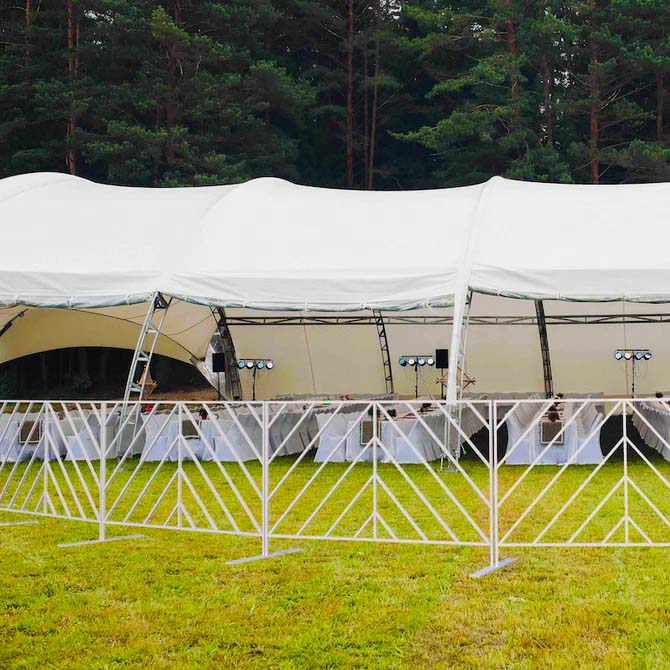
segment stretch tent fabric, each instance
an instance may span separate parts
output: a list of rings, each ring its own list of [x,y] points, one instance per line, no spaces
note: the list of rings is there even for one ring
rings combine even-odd
[[[151,189],[109,186],[58,173],[35,173],[0,180],[0,222],[3,242],[0,251],[0,327],[27,306],[70,309],[44,311],[75,313],[79,308],[128,321],[127,346],[133,347],[146,302],[158,291],[182,300],[169,314],[165,332],[173,334],[170,355],[186,360],[203,356],[214,325],[195,305],[334,312],[367,309],[399,310],[454,306],[453,353],[458,345],[460,317],[468,290],[518,298],[556,300],[670,302],[670,228],[665,221],[670,207],[670,184],[587,186],[528,183],[495,178],[476,186],[425,191],[368,192],[310,188],[267,177],[232,186]],[[86,343],[92,346],[102,329],[95,327]],[[30,313],[24,319],[42,318]]]
[[[661,302],[670,300],[670,225],[670,184],[603,186],[564,185],[517,182],[496,177],[477,186],[425,191],[367,192],[304,187],[269,177],[231,186],[150,189],[109,186],[58,173],[36,173],[0,179],[0,220],[3,242],[0,252],[0,305],[24,304],[45,307],[102,307],[144,301],[157,290],[195,303],[257,308],[337,311],[376,308],[389,310],[449,305],[464,288],[513,297],[594,301],[623,300]]]

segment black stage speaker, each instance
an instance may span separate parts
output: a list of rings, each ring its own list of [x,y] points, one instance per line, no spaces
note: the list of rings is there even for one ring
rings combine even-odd
[[[437,369],[447,369],[449,366],[449,354],[448,349],[436,349],[435,356],[435,365]]]
[[[215,373],[225,373],[225,353],[221,352],[212,352],[212,371]]]

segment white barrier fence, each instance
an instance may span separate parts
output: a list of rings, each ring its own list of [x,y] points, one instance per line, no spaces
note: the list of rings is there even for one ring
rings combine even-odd
[[[667,463],[658,453],[670,457],[670,410],[661,401],[587,399],[531,400],[496,399],[448,404],[444,401],[250,402],[159,402],[155,403],[10,401],[0,403],[0,511],[97,523],[99,541],[107,540],[109,527],[177,529],[258,538],[262,556],[270,555],[270,542],[293,540],[338,540],[488,547],[491,567],[499,565],[501,549],[521,546],[670,545],[670,480]],[[651,451],[639,434],[655,447]]]

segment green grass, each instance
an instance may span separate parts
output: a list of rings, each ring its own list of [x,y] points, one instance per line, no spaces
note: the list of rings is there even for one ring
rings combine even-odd
[[[59,550],[56,544],[96,537],[95,524],[44,519],[36,526],[0,527],[0,668],[102,669],[107,668],[528,668],[670,668],[670,550],[665,548],[503,548],[502,555],[521,559],[506,569],[476,581],[468,575],[488,562],[486,548],[305,541],[272,539],[271,550],[300,546],[303,553],[237,566],[224,565],[227,560],[259,553],[259,539],[216,534],[148,530],[140,540]],[[567,539],[622,476],[622,463],[607,463],[544,539],[553,542]],[[574,466],[567,470],[509,539],[531,541],[593,469]],[[419,466],[407,466],[408,475],[460,539],[475,540],[477,533],[444,494],[434,475]],[[398,472],[389,465],[380,465],[378,474],[431,540],[447,539],[445,530]],[[371,475],[371,465],[356,466],[305,531],[323,534]],[[300,503],[278,528],[278,533],[293,533],[306,521],[323,495],[346,470],[346,465],[331,464],[323,469]],[[558,468],[536,468],[501,508],[500,527],[505,533]],[[630,479],[665,513],[670,515],[670,493],[646,465],[636,461],[629,466]],[[622,516],[623,486],[585,529],[579,540],[599,542]],[[459,473],[435,473],[462,500],[474,520],[488,533],[486,508]],[[670,541],[670,531],[629,485],[630,514],[654,541]],[[318,467],[302,463],[274,496],[270,514],[275,522]],[[220,530],[231,525],[194,464],[186,464],[185,471]],[[214,465],[204,467],[241,530],[252,530],[252,523]],[[400,538],[416,538],[415,532],[387,494],[378,487],[381,515]],[[160,471],[130,520],[140,521],[154,505],[177,467],[170,463]],[[337,529],[342,534],[354,533],[369,515],[373,489],[371,485]],[[151,464],[139,472],[111,516],[120,522],[154,470]],[[259,516],[259,502],[244,474],[235,465],[228,470],[254,516]],[[203,526],[208,521],[184,482],[184,502],[195,523]],[[472,462],[464,465],[475,484],[488,494],[486,469]],[[501,468],[500,495],[521,477],[522,467]],[[174,506],[176,488],[156,508],[152,522],[164,521]],[[133,472],[130,466],[113,479],[108,498],[113,501]],[[271,482],[275,486],[293,463],[283,458],[272,467]],[[84,510],[90,511],[71,463],[66,470]],[[260,469],[250,464],[251,478],[260,484]],[[74,493],[64,492],[64,502],[74,509]],[[656,463],[666,477],[670,477],[670,464]],[[25,518],[3,512],[0,521]],[[114,526],[109,534],[137,532]],[[56,507],[60,505],[52,482],[49,489]],[[15,500],[26,500],[26,483]],[[64,473],[53,476],[64,487]],[[611,539],[623,540],[623,529]]]

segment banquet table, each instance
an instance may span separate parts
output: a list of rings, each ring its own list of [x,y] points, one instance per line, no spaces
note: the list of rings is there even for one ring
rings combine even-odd
[[[379,462],[416,463],[439,459],[443,452],[445,441],[446,418],[440,410],[421,414],[421,421],[412,415],[394,418],[392,422],[385,419],[380,421],[380,441],[383,446],[377,447],[377,458]],[[360,411],[346,414],[338,414],[332,418],[327,414],[318,415],[319,428],[321,432],[315,462],[373,461],[373,448],[361,444],[360,426],[368,417],[360,418]],[[361,450],[366,452],[360,457]]]
[[[34,456],[34,460],[44,460],[46,452],[50,461],[66,455],[66,440],[68,435],[74,435],[74,431],[80,429],[83,424],[82,419],[72,419],[74,430],[72,425],[59,421],[59,427],[55,426],[53,421],[46,423],[42,414],[25,414],[19,417],[8,414],[0,416],[0,464],[30,461]],[[22,440],[22,428],[28,441]],[[50,437],[47,442],[47,429]]]
[[[639,413],[633,411],[632,418],[633,424],[646,444],[660,453],[663,458],[670,461],[670,407],[666,400],[646,401],[638,403],[635,407]]]
[[[599,464],[603,459],[600,444],[600,435],[603,412],[592,402],[585,403],[560,401],[563,411],[562,419],[565,425],[562,444],[557,441],[552,446],[542,443],[541,436],[542,415],[547,407],[546,403],[519,403],[509,414],[506,420],[508,431],[508,444],[504,462],[510,465],[528,465],[537,462],[538,465],[561,465],[566,463],[579,464]],[[514,405],[503,406],[501,412],[507,413]]]
[[[260,458],[262,450],[262,427],[258,416],[248,412],[238,412],[234,419],[229,413],[210,419],[193,418],[200,432],[186,437],[181,450],[182,460],[192,460],[211,461],[214,457],[221,461],[245,461]],[[177,461],[179,457],[179,417],[162,414],[141,415],[143,436],[137,439],[137,443],[133,450],[134,455],[144,454],[145,461]],[[316,431],[308,417],[302,420],[303,414],[296,411],[285,411],[271,419],[269,430],[269,444],[270,454],[291,455],[302,452],[310,442]]]

